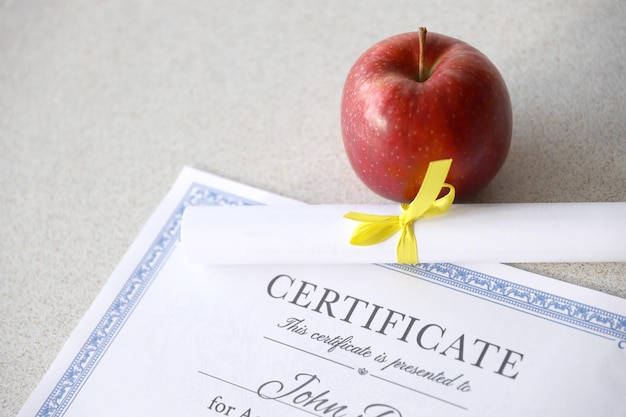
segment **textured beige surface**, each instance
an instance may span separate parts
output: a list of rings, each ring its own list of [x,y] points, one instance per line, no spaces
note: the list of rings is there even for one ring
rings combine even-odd
[[[13,416],[31,392],[143,224],[185,164],[309,203],[377,203],[382,201],[358,182],[344,155],[339,129],[339,104],[344,77],[357,56],[377,40],[424,25],[433,31],[461,38],[482,50],[499,67],[511,91],[515,123],[512,150],[502,171],[477,202],[626,201],[626,47],[626,4],[621,0],[589,1],[369,1],[178,1],[0,0],[0,310],[0,416]],[[519,267],[626,298],[626,264],[518,265]]]

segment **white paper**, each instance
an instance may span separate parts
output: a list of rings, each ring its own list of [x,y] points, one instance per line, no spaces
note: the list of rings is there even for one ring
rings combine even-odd
[[[453,205],[446,214],[435,217],[419,219],[414,223],[420,263],[448,262],[491,262],[514,263],[549,262],[626,262],[626,203],[553,203],[549,204],[467,204]],[[350,211],[372,214],[398,215],[401,207],[390,205],[352,206],[347,205],[313,205],[307,206],[191,207],[184,214],[182,228],[182,240],[192,262],[210,265],[223,264],[270,264],[389,263],[396,262],[396,247],[399,234],[379,244],[368,246],[350,245],[350,238],[358,222],[342,217]]]
[[[190,263],[179,241],[182,213],[189,207],[199,205],[285,204],[290,201],[187,168],[147,223],[17,417],[47,416],[84,417],[112,416],[295,417],[313,416],[336,417],[435,417],[626,416],[626,371],[626,300],[496,264],[358,265],[313,265],[201,266]]]

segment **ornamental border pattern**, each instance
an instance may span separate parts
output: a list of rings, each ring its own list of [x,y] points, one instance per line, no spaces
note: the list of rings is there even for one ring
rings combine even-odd
[[[82,347],[62,376],[37,413],[35,417],[52,417],[62,415],[70,404],[121,328],[143,295],[149,287],[157,273],[179,240],[182,217],[185,207],[200,205],[251,205],[256,203],[250,200],[201,185],[193,183],[183,198],[158,234],[153,242]]]
[[[493,301],[524,312],[545,318],[598,335],[603,335],[618,341],[618,346],[623,349],[626,338],[626,317],[583,303],[502,279],[455,265],[454,264],[426,264],[412,265],[390,264],[385,266],[391,269],[401,271],[415,277],[421,276],[426,279],[448,287],[454,287],[462,292]]]

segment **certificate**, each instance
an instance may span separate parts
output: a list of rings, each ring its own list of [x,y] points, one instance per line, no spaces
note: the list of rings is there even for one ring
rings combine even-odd
[[[626,416],[626,300],[497,264],[421,264],[249,265],[213,266],[191,262],[180,242],[181,219],[187,207],[209,205],[299,204],[293,201],[186,168],[140,233],[18,416],[172,416],[239,417],[312,416],[338,417],[525,416]]]

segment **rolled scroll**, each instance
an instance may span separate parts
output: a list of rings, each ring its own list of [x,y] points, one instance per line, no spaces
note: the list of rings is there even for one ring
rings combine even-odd
[[[445,215],[419,219],[413,223],[420,263],[498,262],[506,263],[563,262],[626,262],[626,202],[611,203],[540,203],[518,204],[453,204]],[[348,212],[356,212],[395,216],[400,214],[401,208],[395,205],[296,205],[292,206],[196,206],[187,208],[183,216],[181,231],[181,241],[191,262],[211,265],[242,264],[397,263],[396,250],[398,234],[372,246],[357,246],[350,243],[351,235],[360,222],[344,218]]]

